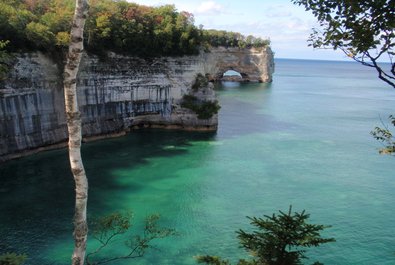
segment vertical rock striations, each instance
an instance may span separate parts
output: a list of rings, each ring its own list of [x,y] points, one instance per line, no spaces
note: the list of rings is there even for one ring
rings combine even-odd
[[[270,48],[257,50],[252,49],[224,48],[219,47],[196,56],[168,57],[145,59],[109,53],[103,61],[96,56],[83,55],[78,78],[78,96],[82,117],[82,132],[85,139],[115,134],[123,134],[131,128],[148,127],[158,127],[197,130],[216,130],[218,121],[216,114],[206,119],[199,119],[197,114],[190,109],[181,107],[184,95],[194,94],[201,101],[215,101],[215,94],[211,84],[198,91],[193,91],[192,87],[198,74],[206,75],[212,80],[219,80],[227,70],[235,70],[242,74],[244,81],[271,82],[274,69],[273,56]],[[21,54],[16,58],[14,67],[6,81],[0,83],[0,161],[49,147],[62,145],[67,139],[67,129],[64,108],[62,68],[48,57],[40,53]]]

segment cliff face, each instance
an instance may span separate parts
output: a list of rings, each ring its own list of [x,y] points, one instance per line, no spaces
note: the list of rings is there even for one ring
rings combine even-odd
[[[180,106],[183,95],[190,94],[193,83],[198,73],[206,74],[213,79],[219,79],[225,71],[232,69],[240,72],[248,81],[270,82],[273,70],[273,56],[270,49],[261,51],[218,48],[197,56],[167,57],[146,60],[139,58],[110,54],[103,62],[98,57],[85,55],[82,61],[78,81],[79,102],[83,120],[83,134],[85,138],[121,133],[135,127],[161,127],[200,130],[217,130],[217,114],[208,119],[198,119],[195,113]],[[0,161],[16,156],[27,151],[64,142],[67,140],[67,132],[63,96],[62,72],[58,65],[49,58],[39,53],[19,55],[7,80],[0,84]],[[203,102],[215,100],[215,93],[210,85],[197,94]]]

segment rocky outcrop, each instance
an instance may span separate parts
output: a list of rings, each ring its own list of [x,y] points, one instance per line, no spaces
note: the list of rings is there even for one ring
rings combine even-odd
[[[272,82],[272,74],[274,71],[274,63],[273,54],[270,48],[253,48],[249,49],[229,48],[219,47],[212,52],[204,54],[205,68],[205,73],[209,73],[212,80],[222,80],[225,72],[229,70],[233,70],[240,73],[244,82]]]
[[[208,119],[199,119],[192,110],[180,107],[183,95],[189,94],[196,76],[201,73],[216,80],[227,70],[233,69],[240,72],[247,81],[270,82],[273,69],[273,56],[270,50],[245,50],[217,48],[207,53],[202,52],[199,56],[169,57],[146,59],[110,54],[104,61],[95,56],[84,55],[81,65],[78,80],[79,103],[83,119],[83,135],[85,139],[123,133],[133,128],[146,127],[159,127],[198,130],[217,130],[217,114]],[[8,79],[0,84],[0,161],[46,146],[55,146],[67,140],[67,134],[63,96],[62,71],[58,65],[45,55],[39,53],[19,54]],[[210,84],[200,92],[194,92],[203,100],[215,100],[215,93]]]

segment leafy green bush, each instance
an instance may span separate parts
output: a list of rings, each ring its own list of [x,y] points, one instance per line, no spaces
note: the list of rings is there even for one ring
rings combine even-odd
[[[194,84],[193,83],[192,88],[195,92],[196,91],[200,88],[205,87],[207,86],[209,82],[207,78],[200,73],[199,73],[196,78]]]
[[[185,108],[189,109],[193,111],[197,114],[198,119],[209,119],[215,114],[217,114],[220,108],[218,101],[203,101],[199,100],[196,96],[190,95],[183,95],[183,100],[181,104],[182,107]]]

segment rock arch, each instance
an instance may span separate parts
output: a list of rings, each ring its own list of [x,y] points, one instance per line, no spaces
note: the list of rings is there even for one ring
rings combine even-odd
[[[234,69],[228,69],[230,70],[226,70],[222,75],[223,76],[217,76],[223,81],[227,81],[242,82],[244,78],[245,79],[249,77],[245,73],[241,73]]]
[[[265,48],[254,48],[248,49],[217,47],[219,48],[214,48],[208,53],[204,53],[205,71],[211,81],[217,81],[222,79],[224,73],[229,70],[233,70],[239,72],[242,77],[242,81],[261,82],[271,82],[274,69],[273,53],[269,47]]]

